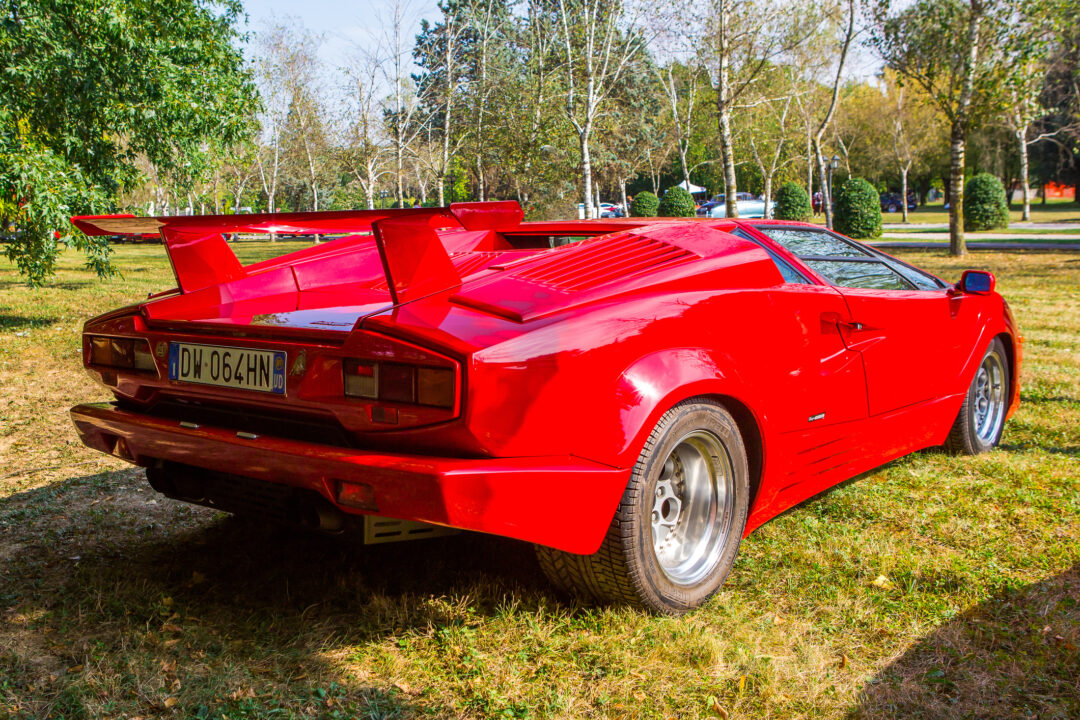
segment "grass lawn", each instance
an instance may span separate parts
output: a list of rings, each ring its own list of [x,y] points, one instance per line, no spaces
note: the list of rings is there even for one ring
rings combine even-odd
[[[1031,222],[1041,223],[1080,222],[1080,203],[1069,200],[1053,200],[1044,205],[1038,202],[1031,204]],[[920,206],[909,212],[909,224],[923,223],[948,224],[948,211],[944,209],[942,199],[924,206]],[[882,212],[882,223],[902,223],[902,213]],[[1021,205],[1013,204],[1010,208],[1010,223],[1020,222],[1022,217]],[[824,225],[824,214],[815,216],[814,221]],[[1056,230],[1040,232],[1062,232]],[[1029,230],[1034,233],[1040,230]]]
[[[1044,205],[1038,202],[1031,204],[1031,222],[1041,223],[1062,222],[1080,222],[1080,204],[1073,201],[1049,201]],[[948,212],[944,207],[943,201],[938,201],[923,207],[917,207],[915,211],[909,212],[909,222],[916,223],[948,223]],[[1022,221],[1022,205],[1013,203],[1010,207],[1010,222],[1014,223]],[[901,222],[902,215],[898,213],[883,213],[883,222]]]
[[[6,260],[0,264],[0,718],[395,718],[432,717],[693,718],[1077,718],[1080,710],[1080,255],[981,253],[958,263],[938,253],[901,252],[902,257],[952,280],[967,266],[991,268],[1019,318],[1026,340],[1022,408],[1007,426],[1001,449],[977,458],[954,458],[932,450],[902,459],[791,510],[747,539],[728,584],[704,609],[681,619],[656,618],[623,608],[570,605],[550,592],[526,544],[478,535],[370,548],[268,527],[158,498],[137,469],[82,448],[65,413],[74,403],[108,398],[79,369],[79,332],[83,319],[171,285],[161,245],[118,247],[124,278],[100,283],[69,252],[54,283],[38,291],[27,290]],[[239,250],[248,262],[283,248],[245,242]]]

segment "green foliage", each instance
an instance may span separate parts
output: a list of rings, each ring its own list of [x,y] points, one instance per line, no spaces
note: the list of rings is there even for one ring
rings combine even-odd
[[[70,242],[88,253],[88,265],[100,275],[111,273],[106,238],[86,238],[75,232],[66,238],[69,215],[107,211],[118,192],[139,180],[135,159],[144,158],[164,177],[185,188],[206,171],[221,147],[248,135],[255,93],[238,47],[242,38],[236,27],[243,10],[239,2],[198,0],[38,0],[32,3],[12,2],[0,15],[0,56],[5,58],[0,88],[0,213],[17,226],[17,238],[5,251],[32,285],[42,284],[53,271],[59,241]]]
[[[798,221],[807,221],[811,219],[813,212],[810,198],[801,185],[789,181],[780,186],[776,195],[776,205],[774,211],[774,217],[781,220]]]
[[[882,228],[879,193],[867,180],[860,178],[851,178],[841,185],[836,195],[834,203],[834,228],[838,232],[855,239],[875,238],[881,235]]]
[[[687,190],[680,186],[676,186],[668,189],[659,203],[657,215],[663,217],[694,217],[696,208],[693,198]]]
[[[989,173],[979,173],[966,182],[963,206],[964,212],[964,230],[975,231],[1007,228],[1009,224],[1009,211],[1004,186],[997,177]]]
[[[653,217],[657,216],[660,203],[659,199],[654,193],[647,191],[641,191],[635,195],[630,206],[630,214],[634,217]]]

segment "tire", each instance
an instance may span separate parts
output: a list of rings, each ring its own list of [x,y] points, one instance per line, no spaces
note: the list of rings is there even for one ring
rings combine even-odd
[[[567,593],[589,601],[628,604],[661,614],[680,615],[701,605],[720,588],[733,566],[746,523],[749,503],[749,473],[745,446],[735,420],[720,403],[703,399],[683,401],[664,414],[646,442],[600,549],[594,555],[579,555],[537,545],[540,566],[551,582]]]
[[[974,455],[988,451],[1000,442],[1010,396],[1010,369],[1004,345],[1000,339],[995,339],[990,344],[965,395],[964,401],[945,443],[946,450],[953,454]]]

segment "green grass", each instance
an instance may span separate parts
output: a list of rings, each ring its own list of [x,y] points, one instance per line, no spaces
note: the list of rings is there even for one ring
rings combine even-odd
[[[932,450],[899,460],[791,510],[747,539],[728,583],[704,609],[682,619],[655,618],[623,607],[582,607],[561,601],[545,584],[527,545],[479,535],[372,548],[252,524],[156,497],[139,471],[82,447],[65,413],[75,403],[108,398],[79,368],[79,330],[83,319],[171,284],[161,245],[118,247],[122,279],[99,283],[67,253],[55,282],[38,291],[27,290],[6,262],[0,261],[0,659],[0,718],[521,718],[728,717],[779,718],[1080,718],[1080,350],[1080,255],[982,253],[960,262],[936,253],[901,252],[902,257],[952,280],[968,265],[992,269],[1026,336],[1022,407],[1006,428],[1002,448],[978,458],[953,458]],[[247,242],[237,248],[248,262],[286,248]]]
[[[1072,201],[1058,201],[1049,201],[1045,206],[1038,202],[1031,204],[1031,222],[1041,223],[1058,222],[1080,222],[1080,204]],[[944,209],[943,201],[939,201],[923,206],[919,206],[913,211],[909,211],[909,223],[949,223],[948,211]],[[1022,209],[1020,205],[1014,203],[1010,208],[1010,222],[1014,223],[1022,221]],[[883,215],[883,223],[902,223],[902,213],[885,213]]]

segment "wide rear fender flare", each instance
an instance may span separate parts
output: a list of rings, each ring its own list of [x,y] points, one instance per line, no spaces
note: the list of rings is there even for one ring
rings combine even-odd
[[[748,410],[763,441],[767,419],[760,411],[761,403],[748,392],[729,358],[721,353],[700,348],[673,348],[654,352],[640,358],[625,369],[617,383],[612,406],[617,415],[618,441],[613,464],[630,468],[637,460],[650,434],[665,412],[684,400],[697,397],[711,397],[723,401],[728,399]]]

